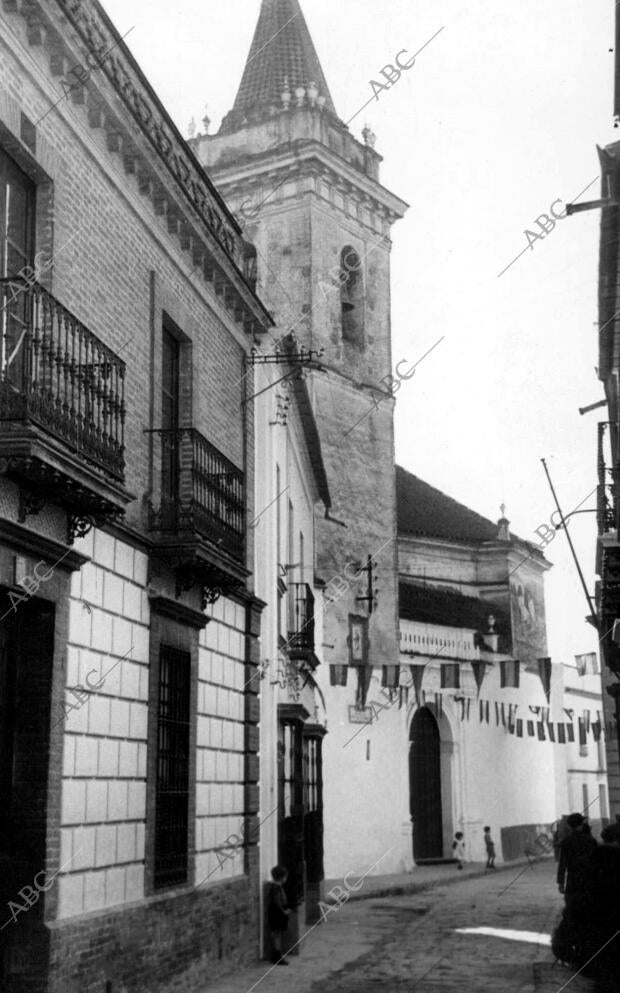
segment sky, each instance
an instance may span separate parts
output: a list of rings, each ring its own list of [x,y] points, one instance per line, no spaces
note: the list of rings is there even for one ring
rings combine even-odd
[[[403,48],[418,57],[391,88],[379,92],[349,126],[358,139],[366,122],[377,135],[376,149],[384,158],[380,181],[411,206],[393,230],[392,277],[393,360],[418,360],[440,337],[444,338],[397,394],[396,449],[399,464],[494,521],[504,501],[513,532],[536,543],[555,506],[540,460],[545,457],[563,510],[596,508],[596,421],[606,419],[605,409],[581,416],[578,408],[604,398],[597,374],[597,273],[600,209],[547,222],[544,238],[535,222],[544,214],[559,213],[584,190],[582,202],[600,196],[597,148],[620,138],[613,125],[614,0],[468,0],[391,0],[388,6],[365,0],[300,0],[339,116],[346,122],[374,95],[370,84]],[[229,0],[222,6],[197,0],[104,0],[104,6],[150,81],[184,136],[193,117],[201,131],[206,104],[212,134],[234,101],[260,8],[260,0]],[[588,608],[563,532],[557,533],[545,552],[553,567],[546,579],[549,651],[556,662],[596,648],[596,633],[584,620]],[[594,594],[595,514],[573,516],[570,528],[590,592]]]

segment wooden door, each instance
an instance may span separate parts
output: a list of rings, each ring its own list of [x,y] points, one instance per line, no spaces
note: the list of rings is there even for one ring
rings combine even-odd
[[[413,827],[413,855],[416,862],[443,858],[443,838],[441,784],[440,736],[436,720],[430,710],[425,707],[417,711],[412,721],[410,739],[410,808]]]

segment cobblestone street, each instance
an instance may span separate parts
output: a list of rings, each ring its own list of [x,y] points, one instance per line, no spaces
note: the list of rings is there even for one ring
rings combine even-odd
[[[355,901],[329,914],[326,922],[314,928],[305,939],[300,956],[291,956],[289,968],[258,966],[208,988],[208,993],[269,993],[317,993],[327,988],[332,993],[373,993],[380,990],[399,993],[532,993],[541,986],[534,982],[534,962],[544,962],[544,993],[558,991],[570,981],[567,993],[583,993],[593,987],[559,965],[549,972],[552,956],[549,947],[535,942],[537,933],[548,936],[562,904],[554,882],[555,862],[537,862],[532,868],[520,866],[480,878],[449,882],[420,893]],[[460,934],[457,928],[490,928],[532,933],[527,941],[483,934]]]

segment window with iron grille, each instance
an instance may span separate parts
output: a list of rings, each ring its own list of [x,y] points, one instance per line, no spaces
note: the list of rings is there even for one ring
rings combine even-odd
[[[520,682],[520,665],[519,661],[512,660],[500,661],[500,684],[501,688],[519,688]]]
[[[188,863],[189,748],[190,734],[190,685],[191,659],[189,653],[161,644],[160,655],[157,724],[157,760],[155,814],[154,884],[156,888],[163,888],[187,881]]]

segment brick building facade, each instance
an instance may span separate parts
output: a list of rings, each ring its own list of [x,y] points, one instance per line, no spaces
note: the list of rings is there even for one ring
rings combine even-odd
[[[169,118],[97,0],[22,3],[5,0],[0,8],[0,317],[2,334],[0,399],[0,753],[1,987],[9,993],[113,993],[202,988],[205,980],[256,954],[258,946],[258,673],[261,602],[253,590],[253,546],[246,525],[254,511],[253,405],[242,403],[254,387],[246,356],[272,322],[255,293],[251,251],[222,199]]]

